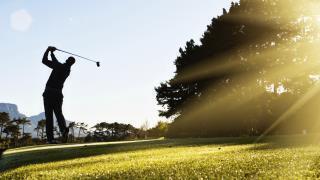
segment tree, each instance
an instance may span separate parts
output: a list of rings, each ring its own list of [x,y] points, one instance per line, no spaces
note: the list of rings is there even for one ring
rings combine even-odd
[[[97,124],[92,128],[96,129],[94,131],[94,137],[99,141],[104,141],[111,140],[113,136],[114,132],[113,125],[105,122],[102,122]]]
[[[89,133],[86,138],[87,141],[92,141],[92,139],[95,139],[95,141],[101,141],[118,140],[131,139],[136,138],[139,130],[129,124],[125,124],[114,122],[116,123],[110,123],[102,122],[97,124],[91,129],[94,129],[93,133]]]
[[[25,125],[31,125],[30,119],[29,121],[27,118],[17,118],[19,119],[14,119],[12,122],[16,124],[19,129],[19,132],[21,128],[20,128],[22,125],[22,139],[21,137],[20,141],[25,144],[30,144],[31,138],[31,137],[30,133],[25,133]],[[21,134],[20,132],[19,134]]]
[[[10,125],[6,126],[6,129],[5,127],[4,131],[7,135],[6,137],[7,139],[8,135],[10,135],[14,142],[14,146],[17,146],[17,142],[19,137],[21,133],[20,132],[20,128],[18,124],[11,123]]]
[[[4,128],[9,124],[10,124],[10,121],[9,114],[5,112],[0,112],[0,141],[2,138],[2,136]]]
[[[37,135],[38,138],[40,135],[39,130],[40,132],[40,127],[38,126],[33,130],[36,131]]]
[[[61,137],[61,133],[56,126],[54,126],[53,131],[59,138]]]
[[[79,128],[78,134],[78,138],[80,138],[80,135],[82,131],[85,135],[87,130],[88,125],[84,123],[77,123],[76,127],[77,125],[77,128]]]
[[[39,121],[38,120],[37,128],[36,126],[37,134],[40,135],[41,140],[43,141],[45,137],[45,133],[46,121],[47,120],[43,119]],[[38,132],[39,130],[39,134]]]
[[[71,129],[71,133],[72,139],[73,141],[75,136],[74,134],[76,134],[74,132],[74,128],[76,128],[76,123],[74,122],[70,122],[68,126],[69,129]]]
[[[168,130],[169,123],[168,123],[164,121],[159,121],[156,126],[148,130],[148,132],[149,136],[154,137],[162,137],[166,136],[166,134]]]
[[[22,119],[18,118],[17,119],[13,119],[12,122],[13,123],[18,127],[19,133],[21,128],[20,127],[22,124]],[[18,134],[21,135],[21,133]],[[19,138],[18,136],[17,138]],[[22,133],[22,135],[23,135],[23,134]]]
[[[297,2],[293,0],[254,0],[240,0],[240,3],[232,3],[228,13],[225,9],[223,15],[214,18],[200,40],[200,44],[196,45],[193,40],[188,41],[185,47],[179,49],[179,55],[175,61],[176,70],[173,78],[160,84],[156,89],[158,104],[164,106],[159,115],[175,119],[168,129],[168,135],[174,137],[197,137],[220,136],[233,136],[253,134],[258,135],[267,132],[273,133],[267,129],[276,123],[278,128],[287,127],[295,122],[291,130],[285,130],[293,133],[305,128],[310,129],[311,121],[299,127],[296,120],[288,121],[281,117],[294,103],[298,103],[316,84],[310,79],[310,75],[319,76],[318,68],[319,64],[317,48],[320,43],[318,19],[314,15],[320,4],[310,0],[306,0]],[[298,112],[305,115],[308,111],[304,109]],[[285,132],[279,129],[272,132]]]
[[[140,129],[140,134],[141,132],[140,136],[142,136],[146,139],[148,135],[147,131],[149,128],[149,123],[147,119],[141,126]]]
[[[12,121],[9,121],[6,125],[3,130],[3,134],[4,132],[6,134],[5,139],[8,140],[8,138],[10,135],[11,134],[10,127],[10,126],[14,125],[12,123]]]
[[[31,125],[31,121],[26,118],[23,118],[19,119],[20,123],[22,126],[22,134],[24,137],[25,133],[25,126],[27,125]]]
[[[25,146],[31,144],[32,144],[32,138],[31,133],[25,133],[21,139],[19,139],[20,143],[21,144]]]

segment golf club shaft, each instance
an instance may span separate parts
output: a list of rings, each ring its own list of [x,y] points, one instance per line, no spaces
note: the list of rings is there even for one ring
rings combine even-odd
[[[83,57],[79,55],[68,52],[60,49],[55,49],[57,50],[71,55],[79,57],[83,59],[97,63],[99,61],[96,61]]]

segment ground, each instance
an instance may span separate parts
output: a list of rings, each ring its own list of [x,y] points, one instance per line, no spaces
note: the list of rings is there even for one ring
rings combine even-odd
[[[134,141],[64,145],[37,146],[13,149],[6,152],[2,160],[0,160],[0,179],[90,179],[94,178],[101,179],[210,179],[251,178],[266,178],[270,179],[279,178],[287,179],[320,178],[320,144],[315,136],[307,135],[296,136],[281,136],[269,137],[258,142],[255,137],[231,138],[185,139],[159,139],[140,141]]]

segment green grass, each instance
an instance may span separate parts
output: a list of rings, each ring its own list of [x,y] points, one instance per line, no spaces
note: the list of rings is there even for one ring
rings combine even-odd
[[[5,153],[3,158],[0,162],[0,179],[97,179],[197,179],[264,178],[272,179],[277,178],[289,179],[320,178],[320,144],[314,141],[315,136],[283,136],[281,137],[270,137],[259,143],[253,143],[256,138],[225,138],[203,139],[160,139],[144,141],[136,141],[101,143],[69,145],[59,145],[27,147],[9,150]]]

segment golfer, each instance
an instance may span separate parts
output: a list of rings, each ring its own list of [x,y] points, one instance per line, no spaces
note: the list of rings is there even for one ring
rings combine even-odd
[[[53,118],[53,114],[54,112],[59,126],[59,128],[63,138],[63,142],[67,142],[68,135],[69,131],[69,128],[67,128],[65,119],[62,112],[63,96],[62,91],[64,83],[70,74],[71,67],[75,62],[75,57],[69,57],[63,64],[58,61],[53,53],[57,48],[49,46],[45,52],[42,61],[42,63],[52,69],[51,74],[46,84],[45,90],[43,94],[45,114],[46,118],[46,124],[47,144],[57,144],[57,142],[54,138],[53,127],[54,127]],[[51,61],[48,59],[49,51],[51,56]]]

